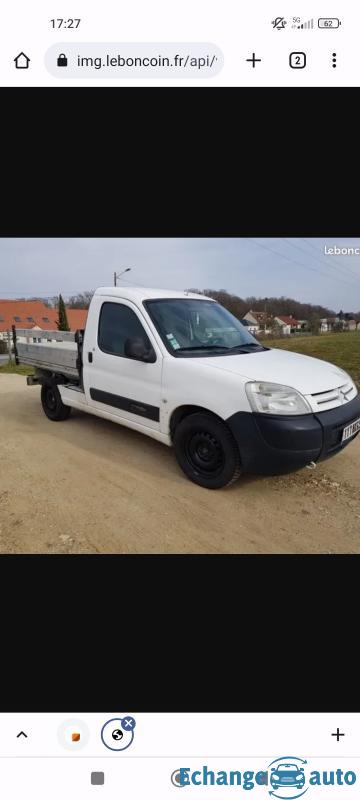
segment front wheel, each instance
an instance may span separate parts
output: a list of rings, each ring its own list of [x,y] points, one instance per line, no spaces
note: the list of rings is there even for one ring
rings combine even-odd
[[[59,421],[67,419],[69,416],[72,408],[64,405],[62,401],[58,387],[55,383],[47,383],[42,386],[41,391],[41,399],[43,410],[48,418],[53,421]]]
[[[209,489],[218,489],[229,485],[235,481],[241,473],[240,455],[235,441],[230,431],[222,421],[209,414],[198,412],[185,417],[176,427],[173,440],[177,460],[184,473],[195,483]]]

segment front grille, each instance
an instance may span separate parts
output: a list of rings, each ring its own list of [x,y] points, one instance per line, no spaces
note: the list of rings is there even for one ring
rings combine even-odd
[[[355,397],[357,393],[355,386],[352,383],[348,382],[334,389],[312,394],[311,396],[313,403],[314,410],[323,411],[343,405],[345,405]]]
[[[350,425],[360,417],[360,395],[356,393],[351,402],[346,402],[336,408],[328,411],[323,414],[319,413],[316,418],[321,422],[323,430],[323,446],[320,458],[325,458],[336,453],[344,448],[358,436],[359,432],[352,437],[343,441],[343,430]]]

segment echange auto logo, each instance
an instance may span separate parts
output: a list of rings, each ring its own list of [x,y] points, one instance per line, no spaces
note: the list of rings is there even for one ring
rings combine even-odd
[[[287,757],[279,758],[270,763],[268,767],[268,776],[271,787],[269,790],[269,795],[286,800],[293,800],[304,794],[311,786],[352,785],[356,782],[356,774],[352,771],[345,772],[340,769],[328,771],[324,770],[322,771],[312,770],[309,774],[307,779],[306,770],[307,760],[296,757]]]
[[[256,772],[250,770],[242,771],[211,770],[205,765],[195,771],[188,767],[183,767],[173,773],[171,779],[174,786],[238,786],[246,791],[251,790],[256,786],[267,786],[269,795],[280,800],[295,800],[305,794],[311,786],[352,786],[356,781],[356,773],[352,771],[345,771],[341,769],[320,771],[314,770],[309,772],[307,760],[296,756],[283,756],[272,761],[264,771]]]

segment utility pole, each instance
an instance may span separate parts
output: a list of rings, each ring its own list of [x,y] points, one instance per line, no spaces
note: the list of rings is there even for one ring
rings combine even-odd
[[[131,268],[126,268],[126,269],[122,271],[123,272],[117,274],[115,271],[113,275],[114,277],[114,285],[116,288],[117,284],[117,279],[118,279],[124,274],[127,272],[131,271]]]
[[[8,346],[9,364],[13,363],[12,362],[11,345],[11,337],[10,330],[7,330],[7,340]]]

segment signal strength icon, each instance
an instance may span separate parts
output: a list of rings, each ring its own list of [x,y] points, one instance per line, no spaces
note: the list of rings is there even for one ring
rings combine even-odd
[[[307,21],[302,23],[301,24],[299,20],[299,23],[293,25],[292,27],[298,29],[313,29],[314,27],[314,19],[311,19]]]

